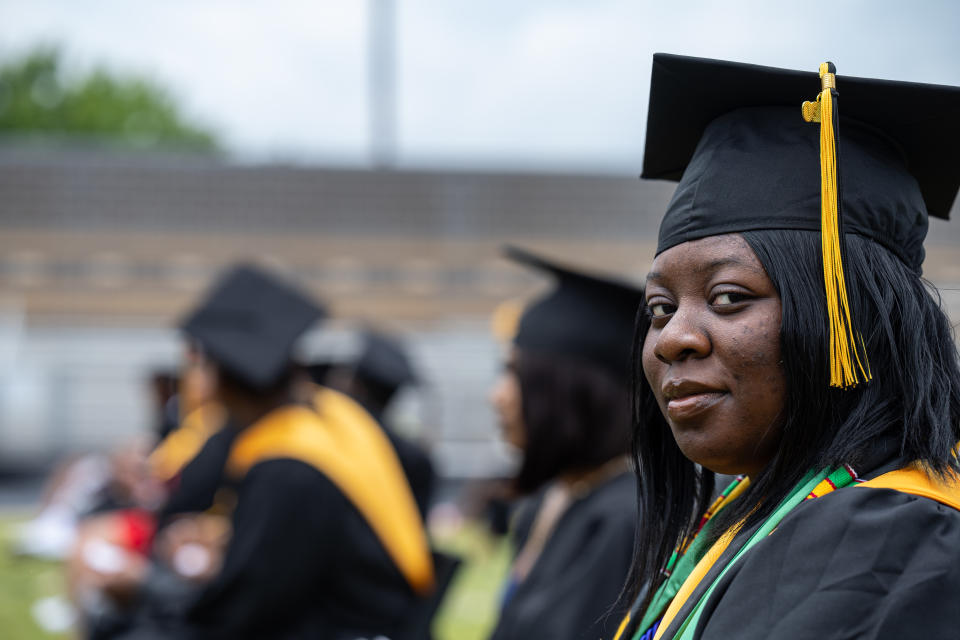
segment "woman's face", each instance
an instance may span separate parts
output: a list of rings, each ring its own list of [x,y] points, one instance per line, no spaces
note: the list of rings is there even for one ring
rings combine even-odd
[[[183,367],[181,372],[182,378],[180,386],[181,401],[183,405],[183,409],[187,411],[214,400],[217,392],[217,374],[215,365],[198,349],[191,347],[185,353]]]
[[[690,241],[669,249],[657,257],[646,282],[646,300],[652,319],[644,344],[642,358],[644,372],[680,448],[688,458],[717,473],[755,475],[770,461],[780,438],[786,389],[780,354],[781,309],[779,295],[756,256],[742,236],[730,234]]]
[[[490,402],[496,412],[503,439],[509,444],[520,450],[524,450],[526,445],[526,433],[522,413],[522,404],[520,382],[517,373],[517,356],[515,348],[510,354],[500,375],[491,390],[489,396]]]

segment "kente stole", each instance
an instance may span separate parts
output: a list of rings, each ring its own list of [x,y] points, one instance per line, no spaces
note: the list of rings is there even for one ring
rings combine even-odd
[[[226,471],[235,478],[242,478],[254,465],[268,460],[286,458],[302,461],[314,467],[330,479],[356,508],[374,532],[402,574],[417,593],[428,594],[434,587],[434,569],[426,534],[408,482],[395,451],[381,428],[361,406],[347,396],[321,387],[315,397],[316,410],[293,405],[275,410],[239,434],[231,450]]]
[[[869,481],[861,481],[849,465],[829,472],[808,473],[769,518],[757,529],[717,576],[669,640],[687,640],[693,637],[704,605],[727,570],[737,562],[742,555],[774,530],[788,513],[801,502],[817,498],[837,489],[853,484],[859,487],[892,489],[932,499],[960,510],[960,478],[955,474],[952,482],[929,475],[915,464],[887,473]],[[727,548],[739,530],[736,526],[722,535],[712,547],[703,555],[703,541],[710,536],[701,535],[709,529],[711,518],[735,499],[746,489],[749,479],[738,477],[708,510],[693,540],[671,557],[666,570],[667,579],[657,591],[631,640],[660,640],[695,589]],[[628,613],[613,640],[620,640],[632,617]]]

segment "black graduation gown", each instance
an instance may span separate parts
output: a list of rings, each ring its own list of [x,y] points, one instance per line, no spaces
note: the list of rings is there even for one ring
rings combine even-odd
[[[848,487],[799,504],[768,537],[757,544],[724,576],[705,606],[694,636],[697,640],[757,640],[773,638],[780,640],[816,640],[917,638],[927,640],[957,640],[960,632],[960,511],[927,498],[888,489]],[[683,616],[737,546],[736,539],[679,612]]]
[[[632,473],[625,472],[609,480],[581,499],[571,504],[560,518],[526,579],[516,587],[504,607],[491,640],[593,640],[612,637],[624,612],[612,610],[625,581],[631,560],[636,522],[636,480]],[[542,493],[532,506],[518,517],[518,549],[523,547],[542,499]]]
[[[431,501],[435,482],[435,471],[429,455],[418,445],[398,435],[381,423],[381,427],[393,446],[409,484],[418,508],[423,519],[426,519]]]
[[[229,455],[231,445],[239,432],[227,424],[209,438],[199,452],[182,470],[176,485],[158,514],[159,527],[163,526],[175,516],[186,513],[197,513],[205,511],[213,505],[217,489],[222,485],[223,471]]]
[[[254,465],[237,489],[237,506],[233,516],[233,535],[221,571],[186,614],[188,628],[176,637],[239,639],[249,638],[337,640],[380,635],[398,639],[405,620],[419,601],[365,520],[334,484],[317,469],[301,461],[279,458]]]

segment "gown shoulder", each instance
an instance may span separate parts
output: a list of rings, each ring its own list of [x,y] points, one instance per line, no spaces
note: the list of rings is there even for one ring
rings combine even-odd
[[[960,610],[955,601],[960,589],[960,511],[930,499],[889,489],[848,487],[798,505],[765,540],[761,541],[724,576],[706,604],[694,637],[702,640],[734,637],[745,640],[771,638],[787,640],[874,639],[908,637],[935,640],[960,638]]]

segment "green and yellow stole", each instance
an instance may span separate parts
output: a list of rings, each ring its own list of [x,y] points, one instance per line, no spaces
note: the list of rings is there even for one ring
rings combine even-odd
[[[693,637],[705,604],[727,571],[758,542],[773,532],[782,520],[801,502],[820,497],[837,489],[854,484],[859,487],[892,489],[932,499],[960,510],[960,479],[954,474],[953,482],[941,480],[927,473],[916,464],[881,475],[870,481],[861,481],[849,465],[833,470],[807,474],[775,511],[763,522],[716,576],[682,622],[674,625],[676,617],[699,585],[739,532],[739,525],[727,531],[704,553],[705,542],[710,536],[703,534],[710,530],[711,519],[745,491],[749,483],[749,478],[739,477],[728,487],[707,512],[695,537],[673,554],[665,571],[667,578],[658,589],[630,640],[689,640]],[[631,620],[629,613],[622,622],[614,640],[626,640],[623,635]],[[663,636],[672,627],[672,634],[668,639]]]

